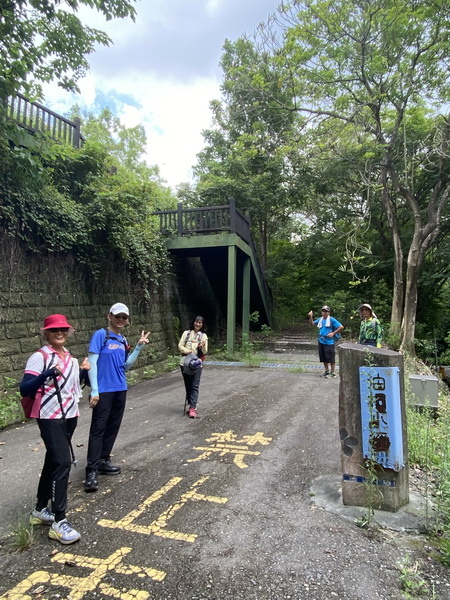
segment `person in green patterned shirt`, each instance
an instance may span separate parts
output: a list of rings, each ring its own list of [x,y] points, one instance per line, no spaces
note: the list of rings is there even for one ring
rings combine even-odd
[[[360,325],[359,344],[372,346],[380,348],[382,344],[383,330],[380,322],[376,316],[372,308],[369,304],[362,304],[358,309],[362,320]]]

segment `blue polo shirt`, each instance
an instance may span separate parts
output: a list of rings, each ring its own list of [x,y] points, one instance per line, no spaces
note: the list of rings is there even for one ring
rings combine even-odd
[[[325,345],[332,345],[336,342],[334,337],[329,338],[325,336],[329,333],[333,332],[341,326],[341,323],[334,318],[330,316],[330,327],[323,325],[319,328],[318,341]],[[314,325],[318,326],[317,325],[322,317],[321,317],[313,321]],[[323,323],[327,322],[324,318]]]
[[[126,356],[125,347],[127,343],[126,338],[120,334],[110,333],[110,337],[105,346],[106,333],[105,329],[100,329],[93,334],[89,346],[89,353],[99,354],[97,365],[98,393],[122,391],[127,390],[127,384],[125,372],[125,360]]]

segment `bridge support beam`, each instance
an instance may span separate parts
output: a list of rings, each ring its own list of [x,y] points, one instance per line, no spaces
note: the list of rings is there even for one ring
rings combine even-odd
[[[249,335],[250,299],[250,287],[251,265],[251,260],[248,256],[244,258],[243,271],[243,283],[242,288],[243,292],[242,307],[242,334]]]
[[[228,273],[227,296],[227,351],[234,354],[235,348],[236,311],[236,283],[237,261],[237,247],[231,244],[228,248]]]

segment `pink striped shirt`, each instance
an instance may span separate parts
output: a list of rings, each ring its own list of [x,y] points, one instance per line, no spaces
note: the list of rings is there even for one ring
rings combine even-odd
[[[56,366],[62,373],[57,379],[59,385],[64,413],[66,418],[79,416],[78,403],[82,394],[79,379],[79,367],[78,362],[64,347],[64,360],[50,346],[46,345],[29,357],[25,367],[25,374],[39,375],[45,370]],[[62,418],[61,410],[54,384],[53,377],[45,379],[44,386],[38,389],[35,396],[37,401],[34,405],[31,418],[54,419]],[[43,353],[45,353],[45,365]]]

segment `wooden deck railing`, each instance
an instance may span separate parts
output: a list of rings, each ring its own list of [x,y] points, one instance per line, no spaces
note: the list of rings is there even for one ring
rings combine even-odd
[[[252,248],[259,275],[268,298],[270,298],[269,290],[257,256],[255,244],[251,235],[250,222],[236,207],[233,200],[229,205],[209,207],[189,208],[183,208],[183,204],[179,202],[176,210],[160,211],[154,213],[160,220],[160,230],[163,235],[175,235],[182,236],[200,234],[205,234],[224,231],[236,234]]]
[[[164,235],[173,234],[180,236],[218,232],[225,231],[238,234],[246,243],[251,244],[251,239],[250,224],[247,218],[235,207],[234,202],[229,205],[209,207],[191,208],[183,208],[183,203],[178,203],[177,210],[161,211],[152,213],[159,217],[160,225],[160,230]]]
[[[50,135],[53,139],[70,144],[77,148],[83,145],[84,140],[80,130],[80,120],[76,119],[72,121],[48,109],[42,105],[36,102],[32,102],[20,93],[17,93],[15,97],[8,98],[6,102],[6,107],[7,115],[15,121],[20,126],[32,132],[41,132]]]

